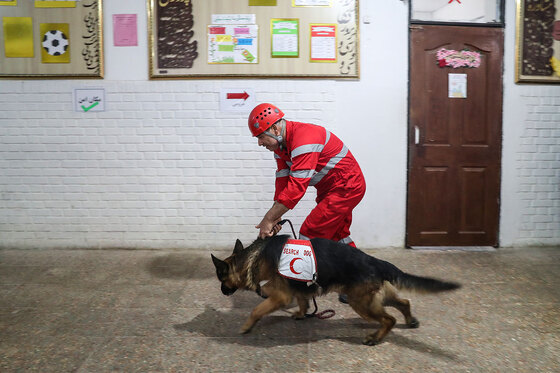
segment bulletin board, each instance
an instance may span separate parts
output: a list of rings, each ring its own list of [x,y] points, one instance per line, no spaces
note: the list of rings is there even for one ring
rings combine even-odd
[[[253,77],[290,78],[359,78],[359,57],[358,0],[148,0],[149,63],[150,79],[189,78],[249,78]]]
[[[102,4],[102,0],[0,0],[0,78],[103,78]]]

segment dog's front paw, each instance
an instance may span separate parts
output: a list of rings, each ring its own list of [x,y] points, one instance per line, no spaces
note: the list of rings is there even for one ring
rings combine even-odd
[[[370,346],[373,346],[378,344],[382,342],[381,341],[378,336],[377,333],[373,333],[373,334],[368,335],[362,340],[362,344]]]
[[[362,341],[362,344],[370,346],[373,346],[379,344],[381,341],[367,337]]]
[[[420,324],[418,320],[414,317],[413,316],[409,322],[407,322],[407,326],[410,328],[418,328]]]
[[[246,334],[250,332],[253,326],[253,324],[247,323],[240,328],[239,333],[242,334]]]
[[[296,312],[291,315],[292,319],[297,320],[301,320],[305,319],[305,314],[298,312]]]
[[[249,333],[251,329],[241,328],[239,331],[240,334],[245,334]]]

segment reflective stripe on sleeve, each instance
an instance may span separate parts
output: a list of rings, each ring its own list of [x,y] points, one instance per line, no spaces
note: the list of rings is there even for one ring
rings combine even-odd
[[[322,152],[324,148],[327,144],[329,142],[331,133],[325,129],[326,133],[326,138],[324,144],[306,144],[298,147],[292,150],[291,155],[292,159],[300,155],[308,153],[318,152],[318,153]]]
[[[323,144],[308,144],[297,147],[293,150],[290,157],[294,158],[300,155],[308,153],[319,153],[323,150],[324,146]]]
[[[310,185],[314,186],[322,180],[328,173],[332,169],[348,154],[348,148],[344,144],[340,152],[329,160],[327,164],[318,172],[313,176],[310,182]]]
[[[295,178],[300,178],[304,179],[306,178],[310,178],[314,175],[315,171],[316,170],[299,170],[295,171],[291,171],[289,175]]]
[[[318,172],[315,170],[300,170],[292,171],[289,169],[284,169],[276,172],[276,178],[291,176],[295,178],[302,179],[311,178],[309,185],[313,186],[320,182],[328,173],[332,169],[347,155],[348,149],[344,144],[340,152],[329,160],[325,166]],[[331,133],[326,130],[326,138],[324,144],[308,144],[300,146],[292,151],[291,156],[293,158],[306,153],[321,152],[327,144],[329,142]],[[291,168],[293,163],[286,160],[286,164]],[[274,154],[275,158],[280,159],[280,155]]]
[[[286,177],[289,176],[290,172],[290,170],[288,169],[283,169],[276,172],[276,178]]]

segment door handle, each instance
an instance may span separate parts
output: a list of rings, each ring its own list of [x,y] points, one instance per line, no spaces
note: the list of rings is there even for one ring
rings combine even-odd
[[[420,131],[419,127],[415,125],[414,128],[414,141],[415,145],[418,145],[420,141]]]

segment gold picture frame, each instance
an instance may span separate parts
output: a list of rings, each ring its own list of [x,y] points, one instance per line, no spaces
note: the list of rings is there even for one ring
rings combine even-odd
[[[148,13],[148,41],[149,79],[277,78],[310,78],[359,79],[359,0],[333,0],[328,3],[332,6],[318,6],[292,7],[292,1],[278,1],[276,6],[251,6],[247,0],[178,0],[172,1],[146,0]],[[317,23],[337,24],[336,59],[334,63],[315,63],[310,60],[310,34],[303,31],[309,29],[309,25]],[[297,19],[299,32],[297,56],[282,56],[272,53],[272,40],[271,21],[278,19]],[[216,63],[216,46],[221,47],[216,43],[223,42],[224,51],[231,52],[230,39],[244,39],[234,46],[234,57],[228,56],[230,63]],[[242,29],[252,24],[258,26],[258,36],[243,37],[243,29],[239,33],[230,31],[230,25],[237,25]],[[225,19],[231,23],[222,23],[227,30],[220,37],[213,40],[209,30],[218,27]],[[240,55],[247,49],[251,64],[241,59]],[[239,47],[252,42],[259,46],[253,49]]]
[[[517,0],[515,82],[518,83],[560,83],[560,20],[556,20],[556,13],[560,8],[560,0],[539,1]],[[552,35],[549,33],[552,28]]]
[[[36,79],[46,78],[69,79],[102,79],[104,74],[103,53],[103,23],[102,0],[84,0],[72,2],[72,7],[68,4],[49,2],[48,7],[41,6],[38,1],[20,1],[14,6],[0,6],[0,78],[9,79]]]

